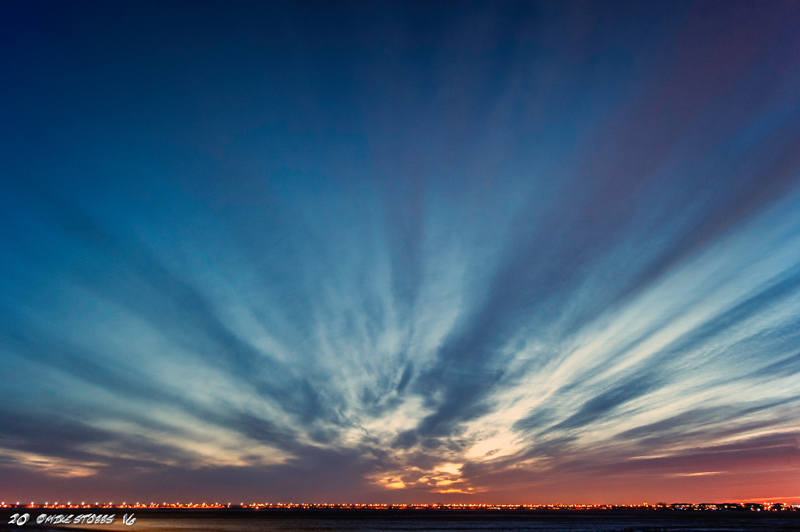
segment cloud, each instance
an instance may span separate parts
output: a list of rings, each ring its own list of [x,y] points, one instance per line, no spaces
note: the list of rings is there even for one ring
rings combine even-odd
[[[28,59],[7,59],[13,85],[0,88],[10,124],[0,156],[9,171],[0,185],[0,398],[0,464],[17,489],[36,494],[35,482],[86,493],[140,493],[257,494],[285,500],[491,497],[587,497],[612,476],[622,485],[608,493],[621,501],[640,495],[624,481],[649,475],[675,490],[708,482],[740,487],[775,455],[784,460],[759,478],[787,483],[797,462],[798,340],[800,204],[797,26],[792,7],[716,10],[678,5],[604,8],[534,5],[448,10],[385,6],[365,11],[235,7],[220,22],[206,10],[187,22],[165,7],[162,17],[110,17],[106,36],[79,16],[69,25],[91,49],[119,50],[118,62],[81,49],[61,26],[49,32],[25,7],[9,15],[30,22],[31,34],[11,32],[1,38]],[[71,71],[80,66],[60,53],[63,47],[99,69],[95,85]],[[181,31],[147,31],[147,40],[116,38],[181,19]]]

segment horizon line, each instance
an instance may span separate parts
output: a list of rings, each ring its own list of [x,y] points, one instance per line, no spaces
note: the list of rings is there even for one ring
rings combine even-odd
[[[387,509],[396,510],[435,509],[517,510],[556,509],[588,510],[597,509],[637,509],[660,510],[754,510],[758,507],[768,510],[774,507],[786,510],[800,511],[800,504],[787,504],[786,500],[800,499],[794,496],[775,498],[732,500],[721,502],[665,502],[633,504],[599,503],[413,503],[291,503],[287,502],[221,503],[190,502],[160,503],[130,503],[124,502],[120,504],[95,502],[95,503],[50,502],[40,503],[34,502],[26,503],[19,501],[15,503],[0,502],[0,509],[23,508],[64,509],[140,509],[144,510],[173,509],[201,510],[208,509],[329,509],[356,510]]]

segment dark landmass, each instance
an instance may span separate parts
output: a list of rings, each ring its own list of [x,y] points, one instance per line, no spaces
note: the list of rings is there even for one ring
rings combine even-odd
[[[531,508],[510,506],[463,508],[452,505],[355,507],[344,505],[285,505],[281,507],[249,507],[235,506],[220,508],[150,508],[146,507],[104,508],[5,508],[0,510],[0,532],[29,529],[43,531],[69,530],[73,531],[108,530],[108,525],[71,525],[36,524],[36,518],[42,514],[50,515],[115,514],[114,529],[119,530],[124,514],[134,514],[140,525],[148,521],[165,521],[200,520],[211,530],[217,529],[215,524],[240,519],[242,523],[257,521],[271,521],[277,528],[297,530],[371,530],[377,528],[397,528],[404,523],[416,530],[438,530],[451,528],[476,530],[501,529],[505,523],[508,529],[520,530],[539,529],[554,530],[563,525],[565,530],[585,529],[589,524],[600,526],[591,530],[644,532],[697,530],[730,531],[781,531],[800,530],[800,509],[795,507],[777,510],[767,510],[741,505],[725,505],[726,509],[709,510],[709,505],[693,505],[688,510],[685,504],[639,507],[570,508],[548,507]],[[10,517],[15,514],[29,513],[28,522],[22,526],[9,525]],[[135,532],[137,525],[123,528]]]

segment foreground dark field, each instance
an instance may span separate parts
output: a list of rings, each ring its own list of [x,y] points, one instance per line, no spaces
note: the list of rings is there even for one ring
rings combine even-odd
[[[36,525],[36,518],[41,514],[70,514],[63,510],[28,509],[30,520],[22,526],[7,524],[14,512],[2,511],[0,530],[121,530],[157,532],[198,531],[218,532],[351,531],[355,532],[390,531],[523,531],[624,532],[693,531],[735,532],[744,531],[800,531],[800,512],[687,511],[665,510],[454,510],[411,510],[251,509],[199,509],[115,510],[114,524],[86,525]],[[136,522],[128,526],[122,523],[123,515],[135,514]],[[82,510],[72,514],[89,513],[96,510]]]

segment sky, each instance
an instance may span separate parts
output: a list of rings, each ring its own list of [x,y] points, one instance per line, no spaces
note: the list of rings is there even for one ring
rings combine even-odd
[[[800,86],[800,3],[793,1],[435,3],[173,2],[3,2],[0,9],[0,404],[0,499],[32,501],[627,503],[771,499],[800,504]]]

